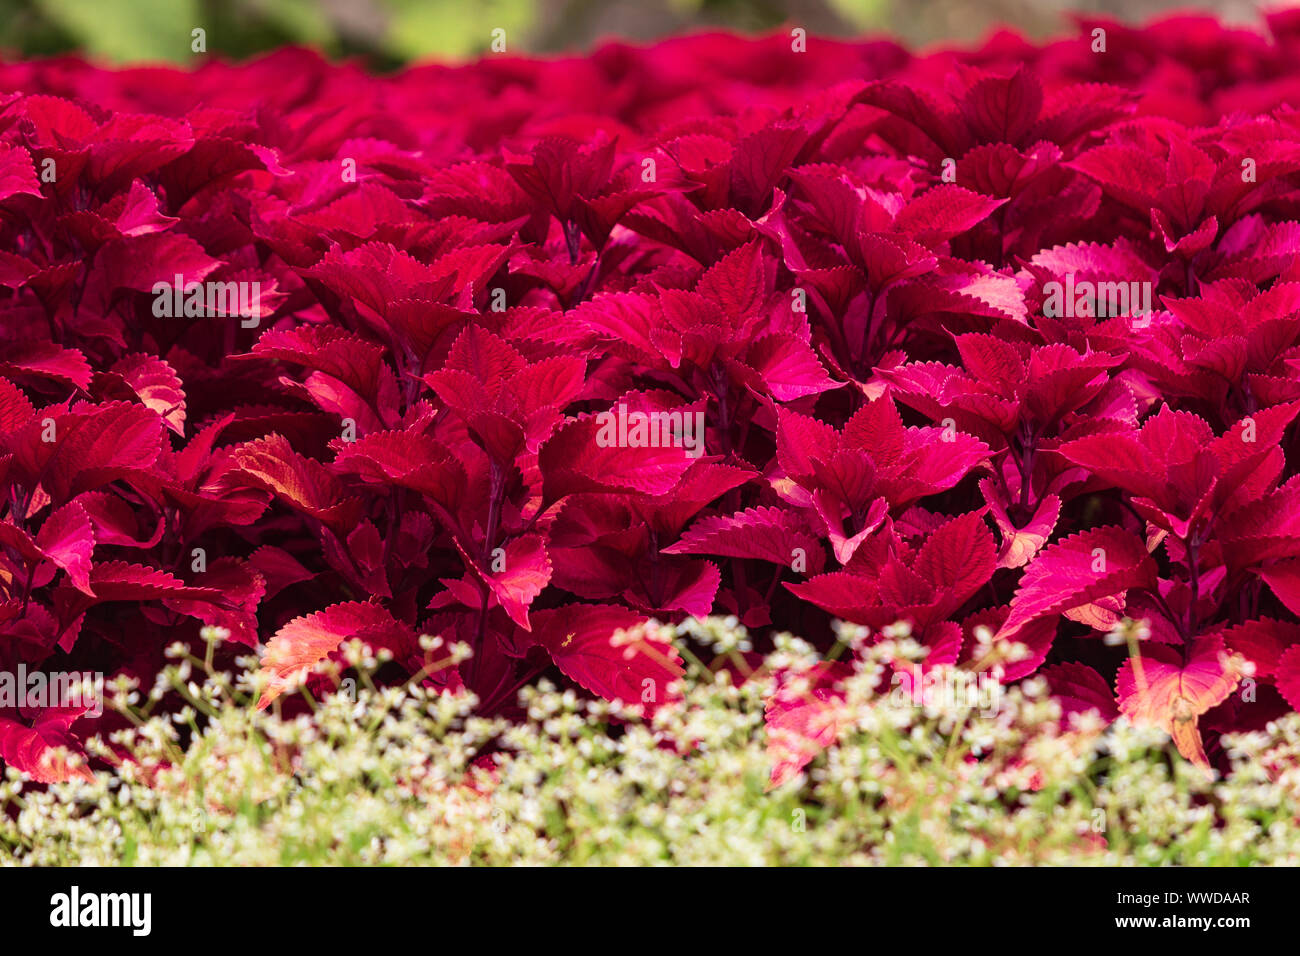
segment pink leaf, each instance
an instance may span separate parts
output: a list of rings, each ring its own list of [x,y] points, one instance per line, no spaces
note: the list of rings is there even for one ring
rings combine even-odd
[[[1078,533],[1044,549],[1027,567],[1011,605],[1011,614],[999,633],[1003,636],[1010,636],[1033,619],[1065,612],[1123,592],[1130,588],[1153,588],[1156,582],[1156,565],[1139,538],[1119,528],[1105,527]]]
[[[334,605],[316,613],[296,618],[278,630],[267,643],[260,672],[269,682],[258,703],[258,709],[263,709],[279,696],[298,678],[335,652],[346,641],[357,639],[373,649],[389,649],[398,660],[411,653],[417,638],[408,627],[395,620],[387,610],[376,604],[356,601]]]

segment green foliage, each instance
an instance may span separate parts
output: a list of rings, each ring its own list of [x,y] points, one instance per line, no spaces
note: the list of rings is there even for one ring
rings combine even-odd
[[[391,18],[386,40],[388,53],[411,59],[422,59],[431,56],[459,59],[488,51],[492,30],[499,28],[506,30],[506,51],[511,52],[534,22],[533,0],[479,0],[471,5],[459,0],[389,0]]]
[[[76,50],[112,63],[156,62],[193,63],[192,30],[205,29],[208,53],[239,59],[287,44],[311,46],[331,55],[366,54],[382,64],[392,65],[412,59],[459,59],[487,52],[493,28],[504,28],[512,41],[521,41],[535,19],[535,0],[481,0],[473,5],[454,0],[365,0],[342,5],[316,0],[33,0],[0,0],[0,46],[26,56]]]
[[[202,25],[199,0],[96,0],[92,4],[81,0],[40,0],[39,8],[47,17],[79,42],[90,55],[118,62],[136,60],[154,61],[177,60],[188,56],[191,46],[191,30]]]
[[[0,49],[25,57],[75,51],[115,64],[158,61],[192,65],[191,30],[205,29],[208,53],[239,60],[286,44],[311,46],[331,56],[364,55],[383,67],[419,60],[461,60],[487,53],[494,28],[506,30],[507,52],[530,53],[567,49],[609,31],[652,29],[663,34],[694,27],[719,26],[748,31],[767,31],[807,15],[813,31],[840,33],[884,28],[894,10],[890,0],[819,0],[806,6],[783,0],[663,0],[640,9],[632,0],[621,10],[585,0],[375,0],[0,0]]]

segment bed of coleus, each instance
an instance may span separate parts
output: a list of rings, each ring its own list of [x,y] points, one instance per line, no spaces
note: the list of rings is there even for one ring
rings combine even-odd
[[[495,56],[465,67],[420,66],[386,77],[289,50],[246,64],[107,71],[75,59],[0,63],[0,671],[126,673],[146,680],[163,665],[165,647],[212,624],[264,655],[264,706],[350,637],[392,653],[383,677],[474,691],[484,716],[510,717],[520,688],[545,676],[652,709],[670,694],[681,663],[667,643],[610,640],[644,620],[734,614],[761,644],[779,629],[829,649],[836,618],[878,629],[902,620],[929,650],[925,666],[987,671],[1007,683],[1041,672],[1066,707],[1163,727],[1191,761],[1227,766],[1218,735],[1257,728],[1300,705],[1300,451],[1293,426],[1300,401],[1300,16],[1291,11],[1253,32],[1185,18],[1137,29],[1087,20],[1076,37],[1038,46],[1004,33],[973,50],[915,55],[892,43],[702,36],[551,61]],[[58,703],[0,706],[0,756],[40,780],[85,771],[44,757],[110,722]],[[774,693],[767,719],[791,745],[777,755],[780,783],[830,740],[843,658],[798,693]],[[471,646],[473,657],[427,676],[422,633]],[[1125,617],[1148,622],[1139,648],[1103,641]]]

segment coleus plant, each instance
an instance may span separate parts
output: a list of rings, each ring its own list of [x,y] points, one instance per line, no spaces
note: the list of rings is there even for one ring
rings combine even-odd
[[[703,36],[546,62],[505,58],[377,76],[292,50],[239,66],[213,60],[192,71],[103,70],[78,60],[0,62],[0,672],[154,675],[168,645],[220,626],[234,647],[263,654],[264,706],[302,706],[283,692],[353,638],[392,656],[381,678],[474,690],[483,713],[513,713],[519,688],[544,676],[652,710],[671,696],[679,657],[638,624],[734,613],[760,642],[786,629],[829,651],[836,618],[879,630],[904,622],[928,652],[921,669],[979,672],[1005,684],[1041,674],[1065,709],[1162,726],[1190,761],[1223,764],[1218,738],[1300,706],[1300,489],[1294,421],[1300,411],[1300,14],[1277,13],[1260,34],[1179,18],[1137,29],[1086,20],[1081,36],[1037,46],[1003,33],[979,49],[914,55],[895,45]],[[798,680],[779,674],[769,709],[775,785],[793,777],[833,738],[851,655]],[[0,759],[45,781],[85,773],[51,752],[111,726],[112,716],[0,696]],[[432,670],[422,634],[469,645],[473,656]],[[1146,641],[1123,648],[1104,640],[1126,618],[1145,622]]]

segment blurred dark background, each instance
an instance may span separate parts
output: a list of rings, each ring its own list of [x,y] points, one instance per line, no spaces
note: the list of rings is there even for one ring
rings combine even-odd
[[[976,41],[998,25],[1009,25],[1034,38],[1068,31],[1068,13],[1105,14],[1132,23],[1191,6],[1233,23],[1257,23],[1259,8],[1291,5],[1245,0],[1015,0],[0,0],[0,53],[12,57],[76,51],[110,62],[166,61],[182,63],[191,59],[191,30],[205,28],[207,52],[239,59],[284,44],[310,45],[331,56],[364,55],[378,66],[393,66],[413,60],[460,60],[487,52],[493,28],[505,28],[509,53],[548,54],[583,50],[609,36],[644,42],[673,33],[714,28],[761,33],[785,24],[802,26],[814,35],[849,36],[887,33],[912,45]]]

